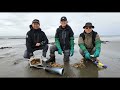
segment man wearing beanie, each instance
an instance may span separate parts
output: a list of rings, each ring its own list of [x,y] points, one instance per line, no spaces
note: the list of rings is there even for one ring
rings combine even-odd
[[[40,23],[38,19],[35,19],[31,22],[33,23],[29,26],[30,30],[30,31],[27,32],[26,37],[26,47],[27,49],[24,54],[24,58],[33,59],[34,57],[33,52],[37,50],[42,50],[42,57],[44,60],[48,60],[46,58],[46,54],[48,50],[48,46],[47,43],[48,45],[48,40],[46,34],[42,31],[40,27]]]

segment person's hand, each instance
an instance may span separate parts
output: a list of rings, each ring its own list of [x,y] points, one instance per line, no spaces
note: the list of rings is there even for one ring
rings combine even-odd
[[[36,43],[36,46],[40,46],[40,43]]]
[[[58,54],[62,55],[62,50],[60,49],[58,49]]]
[[[85,51],[85,58],[87,59],[91,59],[90,54],[88,51]]]
[[[100,49],[96,49],[94,55],[94,57],[99,57],[100,53]]]
[[[70,50],[70,56],[73,56],[74,52],[74,50]]]

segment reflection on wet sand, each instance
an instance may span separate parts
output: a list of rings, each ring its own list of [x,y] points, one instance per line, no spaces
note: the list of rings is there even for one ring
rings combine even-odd
[[[93,62],[88,61],[84,61],[83,64],[87,67],[79,69],[80,78],[81,77],[93,77],[97,78],[98,76],[98,70],[97,66],[92,63]]]
[[[75,73],[74,73],[69,61],[68,62],[64,62],[64,76],[67,77],[75,77],[76,76]]]

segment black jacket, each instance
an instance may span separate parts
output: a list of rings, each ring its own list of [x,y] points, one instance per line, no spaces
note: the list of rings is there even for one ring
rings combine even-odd
[[[55,36],[55,38],[58,38],[60,43],[61,49],[63,50],[67,50],[71,48],[70,45],[70,37],[73,37],[74,39],[74,32],[73,31],[69,25],[68,25],[64,28],[61,27],[63,26],[59,26],[59,28],[57,28]]]
[[[36,43],[41,43],[40,47],[41,46],[45,46],[44,45],[48,44],[48,40],[47,37],[43,31],[39,28],[38,30],[34,30],[30,24],[30,31],[27,32],[26,39],[26,46],[28,51],[31,52],[32,52],[32,49],[36,48],[35,44],[36,46]]]

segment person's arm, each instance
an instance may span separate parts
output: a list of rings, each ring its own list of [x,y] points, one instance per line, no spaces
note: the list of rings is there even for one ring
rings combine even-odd
[[[57,28],[55,36],[55,43],[57,48],[61,50],[61,48],[59,38],[59,34],[57,33],[59,33]]]
[[[83,52],[87,51],[87,50],[84,44],[83,38],[80,36],[79,35],[78,41],[78,45],[81,49]]]
[[[101,41],[99,35],[97,33],[95,40],[95,48],[94,57],[99,57],[101,50]]]
[[[49,43],[48,39],[45,33],[43,31],[43,41],[39,44],[41,45],[45,45]]]
[[[62,50],[60,44],[59,36],[58,32],[59,33],[57,28],[55,36],[55,43],[58,50],[58,54],[62,55]]]
[[[79,46],[83,52],[84,52],[85,56],[86,59],[90,59],[90,57],[91,59],[90,54],[86,48],[82,37],[80,36],[79,35],[78,44]]]
[[[70,27],[70,49],[71,47],[70,52],[70,56],[73,56],[74,50],[74,33],[72,29]]]
[[[31,43],[32,45],[32,40],[30,34],[30,33],[29,31],[26,35],[26,45],[28,52],[32,53],[32,46]]]
[[[101,49],[101,42],[99,34],[97,34],[95,40],[95,48],[97,49]]]
[[[70,31],[70,43],[71,49],[75,50],[74,49],[74,33],[72,29]]]
[[[101,41],[99,35],[97,33],[95,40],[95,48],[94,57],[99,57],[101,50]]]

